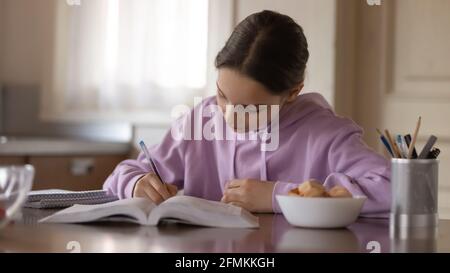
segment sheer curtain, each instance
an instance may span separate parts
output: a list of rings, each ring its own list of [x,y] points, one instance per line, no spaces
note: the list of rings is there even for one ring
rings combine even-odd
[[[201,96],[207,93],[207,63],[213,61],[208,59],[208,0],[90,0],[81,1],[81,5],[75,6],[63,5],[58,8],[58,29],[56,39],[53,82],[51,96],[51,103],[46,106],[54,109],[53,113],[57,115],[67,113],[87,113],[93,118],[99,113],[134,113],[156,111],[168,113],[173,106],[180,103],[192,103],[194,96]]]

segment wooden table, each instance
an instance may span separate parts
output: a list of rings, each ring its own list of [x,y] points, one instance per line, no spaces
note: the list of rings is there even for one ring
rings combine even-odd
[[[28,209],[24,209],[22,219],[0,230],[0,252],[69,252],[73,251],[90,252],[253,252],[257,253],[264,252],[369,252],[373,251],[390,252],[450,252],[450,220],[441,220],[438,231],[422,230],[410,235],[406,238],[390,238],[388,220],[360,219],[346,229],[305,229],[292,227],[288,224],[283,215],[259,214],[261,228],[257,229],[235,229],[205,228],[176,224],[163,224],[158,227],[149,227],[120,223],[102,223],[82,225],[62,224],[37,224],[37,220],[55,211]]]

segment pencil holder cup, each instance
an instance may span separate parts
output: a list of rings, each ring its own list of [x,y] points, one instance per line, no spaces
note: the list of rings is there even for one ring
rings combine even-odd
[[[391,160],[391,172],[392,198],[390,222],[391,228],[437,227],[438,221],[438,169],[439,161],[435,159],[400,159],[396,158]]]

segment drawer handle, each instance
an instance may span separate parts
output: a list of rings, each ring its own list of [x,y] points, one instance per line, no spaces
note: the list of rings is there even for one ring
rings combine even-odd
[[[71,161],[70,167],[70,171],[73,176],[86,176],[93,172],[94,166],[94,159],[90,158],[76,158]]]

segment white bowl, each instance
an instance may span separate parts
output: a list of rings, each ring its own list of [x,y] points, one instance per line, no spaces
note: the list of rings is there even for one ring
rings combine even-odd
[[[348,226],[357,219],[367,198],[364,196],[355,196],[351,198],[320,198],[293,196],[281,195],[277,195],[276,198],[284,215],[289,223],[294,226],[310,228],[340,228]]]

